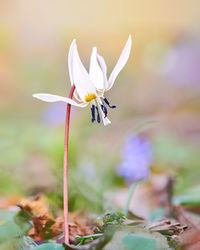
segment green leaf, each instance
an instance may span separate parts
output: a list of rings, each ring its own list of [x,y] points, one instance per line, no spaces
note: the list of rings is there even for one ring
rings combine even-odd
[[[103,249],[106,250],[133,250],[131,249],[138,250],[144,249],[146,250],[150,250],[155,249],[155,248],[150,248],[148,245],[148,248],[139,248],[134,245],[137,243],[136,239],[140,239],[142,238],[142,245],[146,246],[143,244],[146,243],[145,240],[151,242],[151,245],[149,242],[149,245],[153,247],[154,241],[156,245],[156,249],[156,250],[165,250],[169,249],[169,247],[166,239],[164,236],[157,232],[152,232],[144,228],[143,227],[143,226],[140,227],[137,225],[133,226],[118,226],[116,231],[112,239]],[[137,238],[132,239],[134,238],[136,234]]]
[[[124,214],[120,212],[115,212],[117,213],[108,213],[103,216],[103,221],[105,225],[109,225],[107,224],[113,225],[118,224],[122,224],[122,223],[125,219]]]
[[[17,225],[12,221],[14,220],[10,220],[6,221],[0,225],[0,242],[4,242],[6,240],[11,238],[11,239],[19,235],[20,235],[21,231]]]
[[[39,246],[31,248],[34,250],[64,250],[65,248],[64,249],[63,245],[55,243],[46,243]]]
[[[22,210],[20,210],[14,217],[14,221],[23,233],[24,233],[28,232],[31,228],[32,226],[30,221],[30,217]]]
[[[123,213],[119,211],[117,212],[116,213],[119,219],[124,218],[125,217],[124,213]]]
[[[200,205],[200,198],[199,194],[200,190],[200,186],[196,186],[195,188],[191,188],[185,191],[184,194],[176,196],[177,197],[174,197],[173,202],[176,206],[177,204],[179,205],[196,206]]]
[[[85,243],[85,242],[89,242],[93,240],[103,236],[105,234],[100,233],[99,234],[95,234],[86,236],[78,236],[77,234],[76,239],[79,243],[80,241],[79,245],[81,245]]]
[[[200,197],[198,196],[192,195],[194,196],[188,195],[181,195],[179,196],[178,196],[173,199],[173,203],[176,205],[179,204],[177,205],[190,206],[198,206],[200,203]]]
[[[4,249],[3,248],[5,244],[5,249],[17,249],[17,248],[21,242],[21,238],[20,237],[26,233],[32,226],[31,227],[30,219],[23,211],[19,211],[17,214],[11,213],[6,213],[6,211],[1,211],[0,234],[0,249]]]
[[[32,227],[30,222],[30,218],[28,218],[26,214],[22,211],[19,211],[14,217],[10,216],[10,218],[6,220],[1,222],[0,227],[0,242],[4,241],[5,239],[9,239],[14,238],[18,236],[22,235],[28,231]]]
[[[5,209],[0,209],[0,223],[3,221],[10,219],[12,219],[15,214],[14,212],[11,212]]]
[[[135,234],[130,234],[123,238],[122,241],[126,247],[127,250],[156,250],[156,240],[152,238],[143,237],[143,236]]]

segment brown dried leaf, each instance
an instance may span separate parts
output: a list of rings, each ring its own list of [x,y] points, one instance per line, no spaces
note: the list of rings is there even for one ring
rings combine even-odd
[[[184,223],[187,224],[187,225],[192,227],[197,230],[200,230],[200,216],[194,213],[190,212],[186,210],[183,207],[177,206],[174,208],[177,213],[177,218],[180,223]]]
[[[197,249],[199,250],[200,248],[196,248],[198,245],[199,247],[200,241],[200,231],[197,230],[193,228],[188,228],[185,232],[181,234],[179,238],[179,242],[180,242],[182,247],[184,248],[182,249],[192,250]]]
[[[53,231],[52,227],[56,222],[52,215],[49,213],[47,205],[45,200],[44,197],[38,196],[31,199],[25,199],[21,200],[18,206],[22,209],[29,215],[31,219],[33,224],[33,228],[28,232],[28,235],[37,241],[47,239],[54,236],[58,235],[58,229]]]
[[[188,227],[189,226],[187,230],[186,230],[181,234],[180,235],[179,240],[183,248],[183,249],[192,250],[199,250],[200,248],[200,216],[196,214],[186,211],[186,210],[179,206],[175,207],[177,213],[177,217],[180,222],[183,223],[187,223]]]
[[[27,234],[36,241],[38,241],[55,237],[63,233],[64,229],[64,220],[60,217],[54,218],[49,212],[48,207],[44,198],[45,197],[38,196],[31,199],[24,199],[20,201],[19,206],[22,209],[29,215],[31,220],[33,224],[33,228]],[[73,221],[69,226],[70,241],[75,243],[77,235],[84,236],[94,234],[94,232],[92,229],[92,225],[87,222],[92,221],[80,212],[74,214]]]
[[[52,225],[51,230],[52,228],[52,235],[53,237],[61,234],[62,232],[63,234],[64,228],[64,222],[63,218],[59,217],[58,216],[55,220],[55,223]]]
[[[172,235],[178,235],[182,233],[183,233],[183,231],[187,229],[187,225],[182,225],[178,222],[174,220],[164,220],[160,221],[154,222],[148,224],[146,227],[148,229],[152,231],[159,232],[163,234]]]
[[[44,216],[42,217],[53,219],[52,215],[49,212],[47,204],[45,198],[42,196],[38,196],[28,199],[22,199],[19,203],[19,205],[23,207],[24,211],[28,212],[26,213],[31,213],[31,215],[36,216]]]
[[[73,225],[72,222],[69,226],[70,241],[71,243],[75,243],[76,241],[76,237],[77,235],[81,236],[85,236],[94,234],[94,230],[92,229],[92,225],[87,222],[90,220],[85,221],[79,220],[79,219],[77,216],[75,219],[74,217],[74,221]]]
[[[186,225],[181,225],[180,222],[179,222],[174,219],[165,219],[157,221],[151,222],[150,222],[146,220],[130,220],[126,219],[124,223],[125,225],[142,227],[152,232],[158,232],[162,234],[171,235],[177,235],[181,234],[184,230],[186,230],[188,226]]]

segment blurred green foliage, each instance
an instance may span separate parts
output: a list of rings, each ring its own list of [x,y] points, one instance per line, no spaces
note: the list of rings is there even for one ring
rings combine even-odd
[[[63,202],[62,188],[64,127],[54,127],[39,123],[35,123],[31,120],[24,125],[20,123],[3,123],[4,129],[4,144],[0,144],[1,158],[0,190],[1,194],[6,195],[12,194],[29,195],[36,194],[41,191],[45,193],[53,213],[56,213],[58,208],[62,208]],[[91,128],[85,124],[85,120],[80,120],[79,124],[75,124],[75,128],[71,128],[69,154],[69,207],[70,211],[74,211],[78,209],[86,209],[98,213],[102,213],[108,205],[105,199],[106,191],[114,189],[123,185],[123,180],[115,175],[115,168],[120,159],[118,155],[121,144],[120,140],[115,146],[116,148],[108,154],[102,143],[93,147],[88,146],[89,133],[93,133],[95,128]],[[155,134],[150,137],[154,152],[155,160],[155,166],[162,171],[176,176],[175,187],[175,193],[179,194],[183,193],[189,188],[198,184],[200,157],[197,149],[183,140],[173,135],[169,132]],[[38,156],[48,159],[45,167],[49,169],[54,179],[53,183],[50,181],[46,188],[39,189],[36,187],[41,185],[37,180],[30,180],[34,184],[26,187],[25,174],[29,167],[28,165],[31,161],[28,160],[31,155]],[[40,165],[33,166],[37,172],[38,176],[40,176]],[[42,181],[45,176],[41,176]],[[80,128],[77,131],[76,126]]]
[[[166,131],[167,132],[159,133],[152,137],[152,142],[154,147],[155,163],[157,168],[175,177],[175,193],[184,193],[186,190],[199,184],[199,179],[198,177],[200,173],[200,157],[198,147],[190,143],[190,144],[182,138],[180,138],[175,135],[171,133]]]

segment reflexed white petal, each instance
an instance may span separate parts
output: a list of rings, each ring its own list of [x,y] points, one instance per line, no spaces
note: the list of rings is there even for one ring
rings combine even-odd
[[[97,53],[97,59],[99,64],[101,68],[103,73],[106,75],[107,73],[107,67],[105,61],[103,57]]]
[[[108,88],[107,72],[107,67],[103,57],[98,54],[97,55],[97,59],[103,73],[104,77],[104,90]]]
[[[35,94],[32,96],[40,100],[47,102],[61,102],[59,101],[63,102],[79,107],[85,107],[89,104],[87,103],[81,103],[79,104],[72,100],[72,99],[60,96],[49,94],[41,93],[37,93],[39,94]]]
[[[102,120],[105,126],[109,125],[110,123],[111,125],[111,121],[106,117],[105,116],[104,112],[102,111],[101,106],[102,102],[100,98],[99,97],[97,101],[99,109],[101,114]]]
[[[73,77],[74,83],[76,87],[78,93],[83,102],[85,102],[85,98],[87,94],[95,94],[96,96],[96,91],[94,86],[91,80],[90,79],[89,75],[82,63],[79,56],[76,43],[75,43],[73,51],[73,68],[72,66]]]
[[[130,54],[131,47],[132,43],[131,35],[129,35],[129,37],[123,50],[118,60],[118,61],[111,74],[108,81],[108,89],[110,89],[113,85],[116,78],[119,73],[125,65],[127,61]]]
[[[73,73],[72,66],[73,68],[73,54],[74,46],[76,42],[76,40],[74,39],[71,44],[70,47],[68,55],[68,63],[69,75],[71,84],[73,87],[74,82]],[[73,95],[78,102],[82,102],[82,101],[79,96],[77,92],[77,90],[76,88]]]
[[[73,64],[73,54],[74,46],[76,42],[76,40],[74,39],[71,44],[70,47],[68,55],[68,66],[69,74],[71,85],[75,84],[74,83],[73,74],[72,68]]]
[[[97,60],[97,48],[95,47],[93,47],[90,59],[90,63],[89,74],[90,78],[96,89],[100,90],[104,90],[104,76],[101,68]]]

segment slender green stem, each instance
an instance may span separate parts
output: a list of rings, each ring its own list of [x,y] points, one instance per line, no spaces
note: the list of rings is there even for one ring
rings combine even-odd
[[[137,182],[133,184],[132,183],[129,189],[128,195],[124,209],[124,210],[123,212],[126,218],[128,216],[128,212],[130,204],[133,194],[134,191],[138,183]]]

